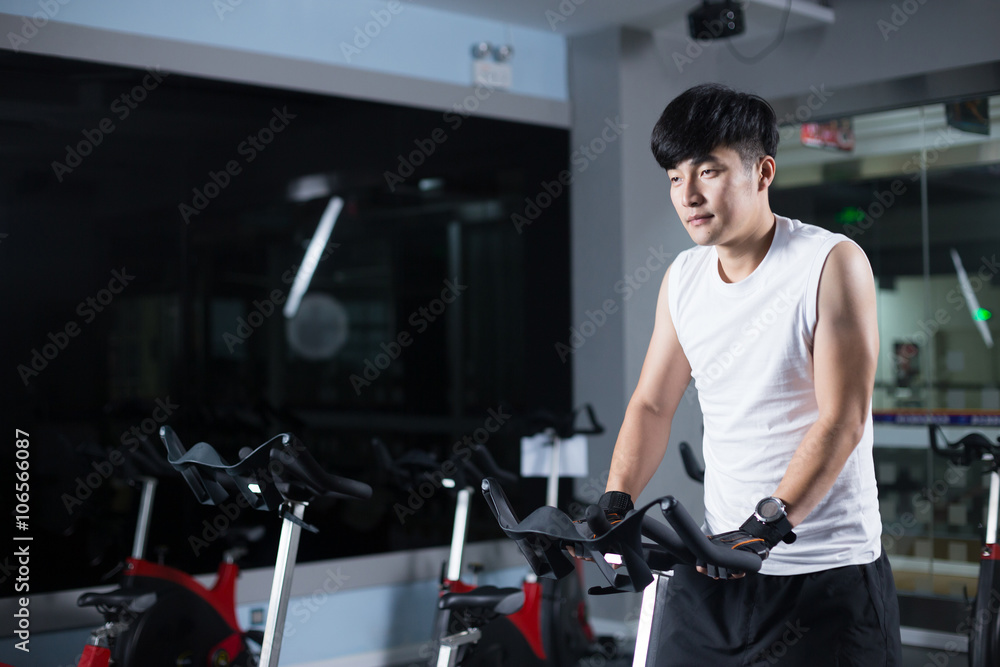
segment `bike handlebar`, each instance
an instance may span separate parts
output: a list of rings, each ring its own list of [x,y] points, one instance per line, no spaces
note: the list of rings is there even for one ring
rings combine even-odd
[[[679,448],[684,468],[688,476],[695,481],[700,483],[704,483],[705,469],[698,461],[690,445],[686,442],[680,442]]]
[[[624,519],[611,525],[600,508],[589,506],[584,523],[574,523],[564,512],[552,507],[541,507],[519,522],[496,479],[483,479],[482,490],[495,517],[506,535],[514,540],[537,577],[560,579],[575,570],[564,548],[573,547],[575,554],[591,557],[610,585],[595,592],[640,591],[652,581],[651,562],[655,561],[658,569],[669,563],[704,563],[747,572],[758,572],[763,561],[756,554],[721,546],[711,542],[681,504],[673,496],[666,496],[627,513]],[[613,568],[603,557],[607,554],[619,554],[627,574]],[[646,511],[657,506],[670,527],[646,516]],[[655,541],[655,550],[643,544],[641,539],[643,535]]]
[[[167,449],[169,463],[182,474],[200,503],[214,505],[225,501],[231,494],[225,487],[234,485],[254,509],[273,510],[278,508],[282,501],[307,502],[319,496],[328,496],[353,499],[369,499],[373,490],[365,483],[325,472],[300,441],[289,433],[279,434],[248,453],[241,453],[241,459],[230,466],[210,444],[200,441],[187,452],[172,428],[165,426],[160,428],[160,435]]]
[[[990,454],[993,458],[993,464],[994,468],[1000,465],[1000,446],[981,433],[977,432],[970,433],[953,443],[947,442],[942,431],[940,435],[946,446],[940,448],[937,438],[941,427],[936,424],[929,424],[929,432],[931,449],[934,453],[947,459],[958,465],[967,466],[975,460],[981,459],[984,454]]]
[[[599,435],[604,433],[604,427],[597,421],[595,412],[591,404],[587,403],[580,408],[564,415],[559,415],[547,410],[537,410],[526,418],[527,423],[546,429],[553,429],[557,436],[563,439],[567,439],[575,435]],[[581,411],[585,411],[590,423],[590,427],[582,428],[576,426],[576,420]]]
[[[401,457],[393,459],[384,443],[376,438],[372,442],[377,463],[390,477],[395,486],[403,488],[417,484],[427,478],[432,478],[438,473],[454,479],[458,488],[477,485],[484,477],[492,477],[501,479],[506,483],[515,484],[519,478],[516,474],[501,468],[485,446],[474,444],[465,449],[460,449],[443,461],[439,461],[430,453],[424,450],[414,449],[408,451]]]

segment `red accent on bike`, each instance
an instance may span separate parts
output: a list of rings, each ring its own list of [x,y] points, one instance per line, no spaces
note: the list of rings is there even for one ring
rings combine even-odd
[[[442,584],[442,589],[441,593],[442,595],[447,592],[458,593],[465,593],[474,590],[476,587],[459,580],[455,581],[445,579]]]
[[[235,614],[235,585],[239,570],[238,565],[224,562],[220,564],[216,581],[212,589],[207,589],[191,576],[173,568],[143,560],[128,558],[123,576],[146,577],[169,581],[188,589],[209,603],[226,623],[236,632],[241,632]]]
[[[542,586],[537,582],[524,582],[523,586],[525,595],[525,600],[521,609],[507,617],[521,633],[525,638],[532,650],[539,659],[543,660],[547,657],[542,643],[540,610],[542,602]]]
[[[77,667],[108,667],[110,660],[110,648],[102,647],[92,645],[88,645],[84,647],[83,653]]]
[[[995,544],[985,544],[981,552],[981,560],[1000,560],[1000,548]]]
[[[577,618],[587,642],[594,642],[596,638],[595,634],[589,623],[585,601],[581,599],[578,603],[577,608]],[[574,563],[577,577],[581,588],[585,587],[584,573],[583,572],[582,561],[577,558]]]
[[[243,651],[242,633],[236,633],[229,636],[221,642],[214,646],[209,653],[210,659],[209,665],[230,665],[232,661]],[[221,654],[224,650],[225,654]]]

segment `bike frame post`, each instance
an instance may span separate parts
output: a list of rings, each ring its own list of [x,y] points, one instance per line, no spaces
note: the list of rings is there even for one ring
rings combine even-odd
[[[1000,473],[994,468],[992,455],[984,456],[984,460],[989,460],[991,464],[989,495],[986,529],[984,542],[988,545],[996,545],[998,536],[998,506],[1000,506]]]
[[[158,482],[155,478],[142,476],[137,479],[141,484],[141,494],[140,505],[137,522],[137,526],[132,549],[132,558],[143,559],[147,542],[154,498]]]
[[[632,667],[644,667],[655,664],[659,645],[658,637],[655,633],[654,621],[664,610],[666,603],[666,593],[674,570],[662,571],[652,570],[653,580],[643,591]]]
[[[472,487],[466,487],[457,492],[457,496],[452,538],[450,548],[446,578],[451,581],[458,581],[461,577],[463,554],[467,533],[469,509],[472,491]]]
[[[546,490],[546,505],[553,507],[558,507],[558,498],[560,471],[561,439],[553,429],[548,429],[551,445],[549,473]]]
[[[269,600],[265,631],[259,663],[259,667],[277,667],[285,622],[301,529],[301,525],[286,515],[290,514],[300,521],[303,517],[306,503],[288,502],[285,505],[285,515],[283,519],[271,592]]]
[[[458,653],[462,646],[471,643],[477,643],[483,634],[479,628],[473,628],[442,639],[436,667],[455,667],[457,663]]]

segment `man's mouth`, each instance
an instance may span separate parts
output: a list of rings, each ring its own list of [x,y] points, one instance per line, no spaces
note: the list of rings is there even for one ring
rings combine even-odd
[[[700,225],[705,223],[713,217],[711,214],[699,214],[692,216],[688,217],[687,221],[689,225],[696,226]]]

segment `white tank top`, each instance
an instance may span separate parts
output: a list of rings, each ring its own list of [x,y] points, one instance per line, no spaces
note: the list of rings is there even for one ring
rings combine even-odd
[[[678,255],[669,274],[669,309],[680,343],[691,366],[704,418],[704,434],[706,531],[713,534],[737,529],[753,512],[757,501],[774,493],[797,447],[818,416],[813,379],[812,349],[820,273],[831,248],[849,238],[776,215],[776,229],[769,251],[753,273],[737,283],[725,283],[719,275],[717,250],[712,246],[694,247]],[[797,542],[777,545],[760,572],[775,575],[801,574],[852,564],[872,563],[881,553],[881,524],[872,454],[873,434],[870,408],[864,434],[829,493],[796,529]]]

